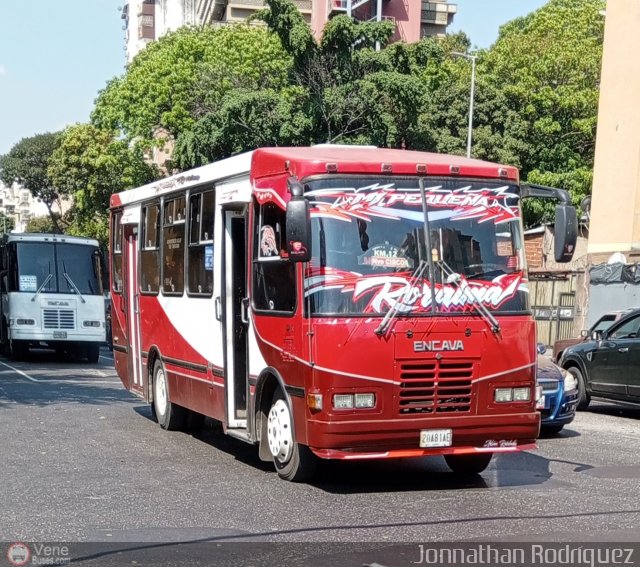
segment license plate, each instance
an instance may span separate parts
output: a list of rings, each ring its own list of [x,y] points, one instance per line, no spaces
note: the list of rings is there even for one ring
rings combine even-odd
[[[66,339],[67,337],[67,332],[65,331],[54,331],[53,334],[53,338],[56,339]]]
[[[545,405],[546,401],[545,395],[542,395],[538,400],[536,404],[536,409],[545,409]]]
[[[448,447],[452,445],[452,429],[432,429],[430,430],[422,430],[420,433],[420,447],[424,448],[439,447]]]

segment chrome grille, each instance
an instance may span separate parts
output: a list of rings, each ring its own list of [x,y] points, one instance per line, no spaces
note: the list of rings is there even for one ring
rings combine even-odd
[[[72,310],[45,309],[43,312],[43,329],[62,329],[71,330],[75,329],[75,312]]]
[[[401,363],[399,371],[400,388],[399,399],[399,414],[462,412],[469,412],[471,407],[472,391],[473,363],[464,361],[421,360]]]
[[[558,381],[553,380],[551,381],[540,381],[539,384],[541,385],[543,392],[555,392],[558,388]]]

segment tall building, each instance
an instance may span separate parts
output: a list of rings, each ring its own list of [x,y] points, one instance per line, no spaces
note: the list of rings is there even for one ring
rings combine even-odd
[[[151,41],[184,25],[198,25],[241,22],[264,7],[264,0],[128,0],[122,8],[123,29],[125,33],[126,53],[128,62]],[[445,0],[292,0],[312,27],[315,35],[319,37],[327,21],[338,14],[349,14],[359,21],[376,20],[388,20],[395,24],[394,41],[415,42],[425,36],[444,35],[456,12],[457,6]]]
[[[33,198],[31,192],[15,183],[8,187],[0,181],[0,212],[4,217],[13,219],[14,228],[14,232],[25,232],[27,223],[34,217],[48,216],[48,209],[43,203]],[[0,220],[0,233],[7,232],[7,227],[2,225],[2,220]]]

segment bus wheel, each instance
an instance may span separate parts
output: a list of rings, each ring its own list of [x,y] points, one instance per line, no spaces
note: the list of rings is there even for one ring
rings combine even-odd
[[[280,390],[276,390],[267,419],[267,439],[277,473],[283,479],[295,482],[299,482],[307,480],[313,476],[317,465],[317,459],[308,447],[299,444],[293,439],[292,414],[285,397]]]
[[[493,455],[492,453],[478,453],[480,454],[457,455],[445,455],[444,457],[447,464],[453,472],[461,474],[478,474],[484,471],[488,466]]]
[[[86,356],[89,363],[97,363],[99,359],[99,345],[94,343],[86,345]]]
[[[169,395],[168,383],[165,370],[160,360],[156,360],[153,372],[153,407],[156,418],[162,428],[168,430],[176,430],[181,428],[184,418],[184,409],[170,402]]]

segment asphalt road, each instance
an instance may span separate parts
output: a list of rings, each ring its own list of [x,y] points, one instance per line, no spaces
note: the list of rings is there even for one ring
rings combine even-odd
[[[256,449],[208,427],[195,436],[164,431],[153,421],[147,405],[123,389],[113,369],[111,352],[103,350],[98,364],[60,362],[44,351],[35,353],[30,362],[12,362],[0,357],[0,541],[103,542],[103,548],[121,550],[125,542],[142,554],[138,564],[161,558],[166,564],[177,547],[172,542],[204,542],[232,553],[280,554],[284,543],[291,562],[265,564],[294,564],[295,557],[314,553],[313,565],[408,564],[419,557],[417,543],[452,541],[537,542],[640,542],[640,412],[597,403],[557,436],[540,440],[538,451],[498,456],[483,475],[466,480],[450,473],[441,458],[367,463],[323,462],[316,480],[310,484],[291,484],[279,479],[270,465],[259,461]],[[209,564],[263,564],[236,558]],[[185,553],[193,561],[198,552]]]

